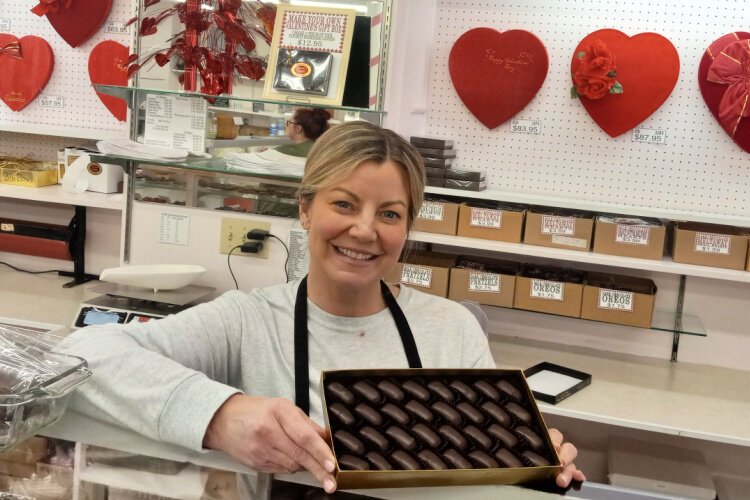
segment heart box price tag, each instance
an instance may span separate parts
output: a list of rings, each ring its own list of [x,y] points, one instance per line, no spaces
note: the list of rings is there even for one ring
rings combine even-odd
[[[637,142],[655,144],[666,144],[666,131],[662,129],[651,129],[636,127],[632,132],[632,142]]]

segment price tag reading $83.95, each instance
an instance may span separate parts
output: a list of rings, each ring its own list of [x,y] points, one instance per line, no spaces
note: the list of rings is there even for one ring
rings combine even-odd
[[[666,130],[660,129],[634,128],[632,134],[632,142],[638,142],[656,144],[666,144]]]
[[[511,120],[510,127],[510,131],[513,133],[538,134],[541,134],[542,125],[540,120],[531,120],[515,119]]]

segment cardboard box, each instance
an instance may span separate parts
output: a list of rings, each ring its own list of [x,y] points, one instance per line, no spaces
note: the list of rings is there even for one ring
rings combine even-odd
[[[453,267],[450,272],[450,278],[448,298],[457,301],[467,300],[476,302],[480,304],[512,308],[514,296],[516,275],[519,264],[512,262],[472,257],[460,257],[457,261],[457,266],[462,266],[467,260],[483,264],[483,269],[476,269]]]
[[[583,278],[580,283],[563,281],[559,278],[543,279],[529,276],[531,267],[524,266],[516,279],[514,298],[514,308],[572,317],[580,317],[583,291]],[[568,272],[583,275],[582,272],[572,270],[566,271],[560,268],[547,267],[553,277]]]
[[[573,250],[584,251],[589,251],[593,232],[593,214],[585,212],[563,211],[555,211],[555,214],[546,214],[539,211],[530,210],[527,214],[523,242],[527,244]]]
[[[679,222],[675,224],[672,248],[672,258],[676,262],[740,270],[746,269],[747,265],[748,245],[748,236],[735,227],[692,222]]]
[[[385,282],[399,283],[416,288],[423,292],[443,297],[447,297],[450,269],[455,262],[455,256],[446,254],[419,252],[412,252],[405,261],[398,262],[384,277]]]
[[[89,174],[89,185],[87,189],[89,191],[103,193],[113,193],[122,192],[122,184],[124,177],[124,171],[120,166],[111,164],[106,164],[94,162],[90,162],[87,166],[87,171]]]
[[[497,209],[471,206],[463,203],[459,210],[457,235],[469,237],[517,243],[521,241],[525,211],[498,207]]]
[[[651,328],[657,286],[649,279],[600,273],[587,273],[586,283],[583,292],[581,314],[580,318],[644,328]]]
[[[455,203],[437,201],[425,200],[413,225],[413,230],[434,233],[450,235],[455,235],[457,230],[458,217],[459,211],[459,205]]]
[[[32,437],[17,444],[10,450],[0,454],[0,461],[31,465],[36,463],[46,457],[49,453],[48,442],[46,438],[40,437]]]
[[[620,256],[658,260],[662,259],[664,251],[666,228],[661,222],[655,219],[637,219],[606,216],[597,216],[594,231],[593,252],[597,253]]]
[[[8,167],[0,168],[0,183],[14,185],[30,187],[42,187],[57,184],[57,164],[46,162],[33,162],[35,163],[24,168],[18,167],[19,168]]]

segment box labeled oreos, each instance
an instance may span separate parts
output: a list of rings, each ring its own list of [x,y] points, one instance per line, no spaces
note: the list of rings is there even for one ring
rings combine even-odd
[[[516,275],[520,266],[514,262],[478,257],[466,257],[462,256],[457,258],[455,266],[450,270],[450,280],[448,298],[456,301],[469,300],[485,305],[489,305],[512,308],[513,304]]]
[[[581,318],[644,328],[651,328],[657,287],[652,280],[644,278],[589,272],[586,276],[582,299]]]
[[[611,255],[658,260],[662,259],[664,251],[666,228],[659,219],[641,218],[630,218],[608,215],[600,215],[596,217],[594,232],[593,252]]]
[[[423,292],[447,298],[450,268],[454,265],[456,257],[452,255],[432,252],[412,252],[399,262],[384,275],[385,282],[398,283],[413,287]]]
[[[455,235],[457,226],[459,208],[459,204],[438,200],[433,200],[428,198],[423,203],[419,213],[414,222],[413,229],[417,231],[421,231],[440,234]]]
[[[523,265],[517,277],[514,298],[514,308],[572,317],[580,317],[585,273],[579,270],[548,266]]]
[[[593,232],[593,213],[561,209],[532,208],[527,214],[523,242],[527,244],[581,251],[589,251]]]
[[[524,208],[490,202],[475,202],[462,204],[459,211],[457,235],[475,238],[517,243],[521,242],[525,212]]]
[[[324,370],[321,375],[321,392],[326,425],[330,430],[336,463],[336,481],[339,488],[412,487],[483,484],[515,484],[554,477],[562,469],[544,421],[521,370],[477,369]]]
[[[693,222],[676,222],[674,229],[672,252],[673,260],[677,262],[707,266],[741,270],[746,268],[746,260],[748,252],[748,236],[736,227]]]

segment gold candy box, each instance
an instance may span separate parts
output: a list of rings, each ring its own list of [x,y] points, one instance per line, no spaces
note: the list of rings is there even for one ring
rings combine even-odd
[[[7,184],[31,187],[40,187],[57,184],[57,163],[53,162],[36,162],[20,159],[4,158],[0,157],[0,183]]]

